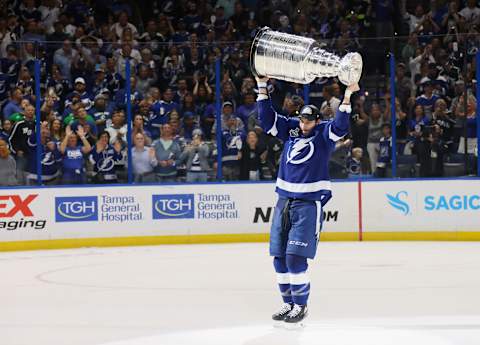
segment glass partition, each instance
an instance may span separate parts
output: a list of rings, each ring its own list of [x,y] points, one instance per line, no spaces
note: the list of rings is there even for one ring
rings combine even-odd
[[[0,141],[3,168],[1,185],[49,185],[74,184],[203,182],[276,180],[283,147],[282,140],[265,133],[258,116],[256,81],[251,71],[249,59],[252,38],[261,26],[268,25],[276,30],[314,38],[322,48],[342,56],[351,50],[362,54],[364,66],[359,91],[353,96],[349,134],[338,142],[330,160],[330,174],[333,179],[454,177],[479,176],[478,144],[480,127],[478,114],[479,36],[477,27],[452,9],[437,17],[424,16],[421,22],[409,8],[385,22],[362,8],[336,7],[273,9],[242,6],[240,1],[227,19],[223,7],[213,8],[202,2],[197,15],[185,8],[168,13],[157,7],[157,14],[139,12],[141,16],[96,5],[79,14],[68,1],[63,7],[40,7],[27,14],[13,7],[0,22],[2,28],[0,90],[2,118]],[[305,104],[315,104],[320,110],[323,121],[333,120],[346,88],[335,78],[317,78],[311,84],[303,85],[273,79],[269,81],[270,97],[277,113],[292,117]],[[197,6],[192,1],[187,7]]]

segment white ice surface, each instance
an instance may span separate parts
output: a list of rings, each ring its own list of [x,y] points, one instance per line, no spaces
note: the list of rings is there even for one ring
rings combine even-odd
[[[418,242],[396,242],[342,243],[320,242],[317,259],[309,264],[312,286],[308,324],[303,330],[291,331],[272,328],[269,315],[280,305],[271,259],[267,254],[267,244],[243,244],[168,246],[0,253],[0,345],[208,345],[425,345],[480,345],[480,243]]]

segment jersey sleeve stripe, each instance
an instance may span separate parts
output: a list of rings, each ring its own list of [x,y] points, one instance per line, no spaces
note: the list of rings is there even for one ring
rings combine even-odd
[[[332,126],[330,124],[329,129],[329,139],[335,142],[338,141],[344,137],[344,134],[343,136],[339,136],[335,134],[332,130]]]
[[[273,136],[276,136],[278,134],[278,130],[276,126],[277,122],[277,119],[279,115],[276,113],[275,112],[275,117],[273,125],[267,132],[267,134],[269,134]]]

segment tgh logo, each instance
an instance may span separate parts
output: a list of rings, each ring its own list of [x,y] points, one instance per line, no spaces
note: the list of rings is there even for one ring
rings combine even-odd
[[[152,195],[153,219],[169,219],[194,218],[194,194],[172,194],[168,195]]]

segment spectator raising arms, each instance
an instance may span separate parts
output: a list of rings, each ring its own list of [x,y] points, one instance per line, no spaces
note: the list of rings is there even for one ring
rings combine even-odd
[[[60,152],[63,156],[62,162],[63,164],[63,169],[62,184],[82,184],[86,183],[84,155],[90,153],[92,147],[85,137],[86,134],[82,126],[78,126],[76,133],[73,132],[70,126],[67,126],[65,136],[60,145]],[[82,145],[78,145],[78,138],[80,138]]]
[[[95,147],[90,155],[90,160],[94,167],[94,182],[99,183],[116,183],[118,179],[116,168],[116,163],[119,163],[122,159],[122,146],[120,142],[116,141],[113,146],[109,144],[110,140],[109,132],[103,131],[100,135]]]

